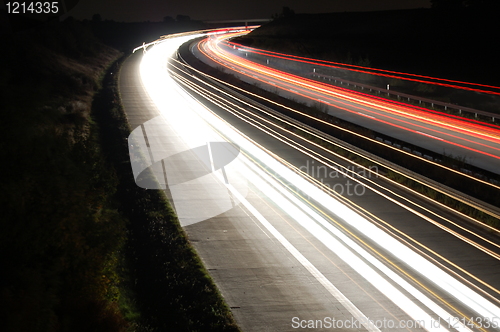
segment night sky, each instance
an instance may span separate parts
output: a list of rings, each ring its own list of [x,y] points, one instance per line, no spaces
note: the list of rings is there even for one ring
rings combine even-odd
[[[67,14],[78,19],[90,19],[93,14],[100,14],[103,19],[127,22],[148,21],[161,21],[166,15],[175,18],[178,14],[187,15],[196,20],[232,19],[251,18],[270,18],[272,14],[281,12],[283,6],[288,6],[297,13],[321,13],[345,11],[366,11],[404,9],[430,7],[430,0],[306,0],[249,0],[245,1],[227,0],[178,0],[174,1],[164,0],[82,0]]]

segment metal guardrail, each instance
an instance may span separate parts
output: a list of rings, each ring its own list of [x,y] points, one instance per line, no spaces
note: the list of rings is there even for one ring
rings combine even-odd
[[[391,168],[411,178],[413,178],[430,187],[439,188],[438,191],[476,209],[484,212],[492,216],[500,219],[500,208],[465,194],[415,172],[379,157],[362,149],[327,134],[326,133],[285,115],[250,98],[234,90],[219,82],[207,77],[202,77],[211,83],[221,88],[230,94],[245,101],[253,104],[271,113],[308,130],[326,139],[330,140],[347,149],[350,149],[361,155],[369,158],[380,164],[381,166]],[[477,221],[476,225],[487,230],[491,229],[487,226]],[[189,65],[179,54],[181,61]]]
[[[448,103],[443,102],[421,97],[403,93],[388,89],[381,89],[381,88],[350,81],[337,77],[321,74],[314,71],[309,75],[315,78],[319,78],[329,82],[339,83],[342,85],[357,87],[371,91],[376,91],[381,94],[393,95],[399,100],[403,98],[409,101],[413,100],[419,102],[420,105],[423,102],[431,105],[432,109],[436,105],[442,106],[445,110],[452,109],[457,110],[460,114],[463,112],[474,114],[474,118],[480,115],[489,118],[494,122],[496,118],[500,118],[500,114],[497,114],[483,111],[454,104]]]

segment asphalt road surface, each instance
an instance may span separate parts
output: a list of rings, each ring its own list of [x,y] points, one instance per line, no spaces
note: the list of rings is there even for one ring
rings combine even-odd
[[[284,160],[298,168],[314,170],[313,159],[296,147],[317,149],[302,141],[290,146],[262,131],[262,123],[252,125],[229,113],[229,101],[219,102],[219,107],[190,91],[189,75],[181,74],[168,63],[168,58],[184,40],[173,39],[153,47],[146,55],[134,54],[124,64],[120,72],[119,85],[123,104],[134,133],[130,141],[135,155],[142,153],[144,162],[156,165],[158,181],[165,190],[193,244],[244,331],[286,331],[307,327],[348,330],[473,330],[477,329],[490,330],[483,321],[487,318],[500,324],[498,265],[499,248],[494,245],[495,236],[473,228],[468,232],[450,231],[438,226],[445,223],[441,217],[459,220],[460,216],[433,206],[442,216],[420,210],[415,213],[392,194],[393,201],[364,185],[358,186],[358,192],[348,192],[349,182],[352,190],[358,183],[352,177],[327,175],[321,179],[330,186],[345,189],[341,198],[334,198],[298,174]],[[239,149],[236,158],[221,168],[216,168],[215,142],[230,142]],[[209,163],[199,151],[209,151]],[[468,319],[474,320],[476,325],[467,326]],[[280,132],[289,138],[290,133]],[[182,89],[177,82],[184,82]],[[478,235],[489,241],[479,240]]]

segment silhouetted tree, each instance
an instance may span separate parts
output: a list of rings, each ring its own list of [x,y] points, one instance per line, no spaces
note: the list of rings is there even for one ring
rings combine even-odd
[[[431,0],[432,8],[447,10],[456,10],[465,8],[474,9],[487,10],[494,9],[498,9],[500,6],[500,1],[496,0]]]
[[[295,11],[286,6],[285,5],[282,9],[282,11],[280,14],[276,13],[273,16],[272,14],[272,19],[276,19],[286,17],[290,17],[294,15],[295,15]]]
[[[431,0],[432,8],[434,8],[442,10],[456,10],[461,9],[465,7],[465,0]]]
[[[470,8],[472,9],[487,10],[498,10],[500,7],[500,1],[496,0],[465,0],[465,5]]]
[[[290,9],[290,8],[285,6],[284,8],[283,6],[282,12],[282,16],[285,17],[289,17],[295,15],[295,14],[294,10]]]
[[[496,14],[500,9],[500,0],[431,0],[432,8],[438,11],[445,13],[454,13],[461,12],[474,13],[487,16],[497,21]]]
[[[94,14],[92,17],[92,22],[101,22],[102,20],[102,18],[100,14]]]
[[[176,21],[179,22],[186,22],[191,20],[189,16],[185,15],[180,15],[180,14],[176,16]]]
[[[166,16],[163,18],[163,22],[166,23],[173,23],[175,22],[174,18],[173,18],[170,16]]]

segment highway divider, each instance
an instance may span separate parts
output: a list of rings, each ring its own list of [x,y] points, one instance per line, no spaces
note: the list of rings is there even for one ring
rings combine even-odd
[[[360,162],[371,163],[375,160],[380,166],[379,170],[385,170],[386,176],[404,185],[410,189],[427,196],[460,212],[484,223],[486,229],[491,230],[489,226],[500,228],[500,209],[495,205],[500,199],[500,192],[498,188],[500,177],[496,174],[479,169],[466,163],[463,159],[433,152],[356,125],[327,114],[320,109],[301,104],[280,96],[256,86],[241,81],[233,75],[207,65],[191,54],[189,43],[181,46],[178,56],[195,70],[187,68],[192,74],[219,86],[229,92],[254,103],[259,103],[261,107],[306,126],[320,135],[359,152],[354,155],[346,149],[330,146],[338,152],[343,149],[343,154],[357,160],[368,159]],[[200,73],[201,71],[234,86],[233,88],[208,78]],[[309,137],[325,145],[323,139]],[[259,95],[265,98],[258,98],[254,95]],[[239,89],[236,93],[234,87]]]

